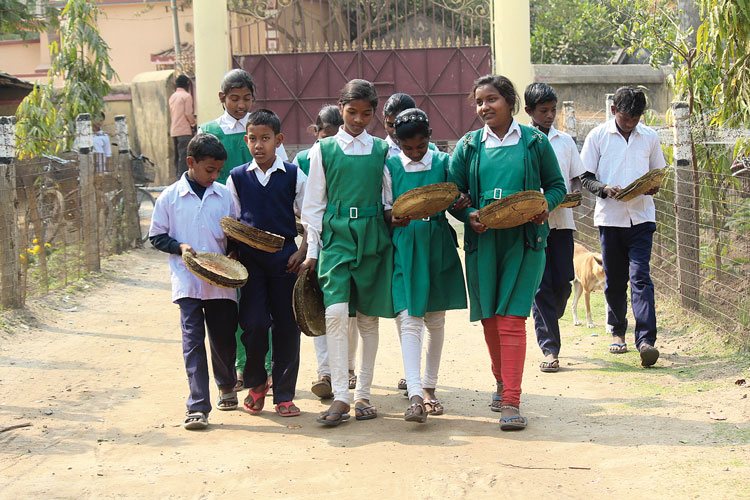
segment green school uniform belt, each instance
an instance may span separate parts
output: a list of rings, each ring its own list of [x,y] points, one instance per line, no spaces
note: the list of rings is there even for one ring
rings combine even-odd
[[[420,219],[414,219],[428,222],[438,221],[446,219],[446,218],[443,212],[424,218]]]
[[[488,190],[481,193],[480,195],[483,200],[497,200],[501,199],[502,192],[502,188],[496,188],[494,189]]]
[[[351,219],[355,219],[365,217],[371,217],[383,214],[383,206],[381,205],[358,207],[350,207],[342,206],[340,202],[327,205],[326,210],[326,214],[332,214],[339,217],[347,217]]]

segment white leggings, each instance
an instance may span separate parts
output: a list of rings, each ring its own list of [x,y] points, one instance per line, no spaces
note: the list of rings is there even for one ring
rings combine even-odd
[[[396,319],[396,324],[400,339],[409,399],[414,396],[424,397],[423,388],[432,389],[436,388],[445,330],[445,311],[427,312],[423,318],[410,316],[406,310],[399,313]],[[426,339],[425,372],[423,381],[420,380],[421,358],[423,336],[426,326],[427,332]]]
[[[318,378],[331,375],[328,357],[328,349],[326,336],[320,336],[313,339],[318,366]],[[349,317],[348,322],[348,370],[354,373],[356,365],[356,351],[358,343],[358,336],[357,321],[356,317]]]
[[[325,312],[328,355],[331,374],[331,382],[334,393],[334,400],[350,404],[350,393],[348,388],[349,348],[349,338],[348,317],[349,307],[347,303],[338,303],[327,307]],[[369,400],[378,345],[378,332],[379,318],[372,316],[368,316],[357,312],[356,318],[362,345],[359,371],[354,398]]]

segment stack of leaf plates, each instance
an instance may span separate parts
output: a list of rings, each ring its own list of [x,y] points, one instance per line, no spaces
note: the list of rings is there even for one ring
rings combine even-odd
[[[182,257],[183,261],[188,269],[199,278],[213,285],[224,288],[240,288],[245,284],[248,278],[248,273],[246,269],[242,264],[223,255],[213,252],[198,252],[195,256],[189,252],[183,252]]]
[[[320,288],[315,273],[311,274],[310,269],[306,269],[297,279],[293,291],[293,308],[296,320],[301,332],[308,336],[315,337],[325,335],[326,331],[325,314],[325,309],[323,297],[323,293]],[[309,274],[310,279],[307,279]]]
[[[580,205],[582,201],[583,196],[581,192],[575,192],[567,194],[562,201],[558,206],[560,208],[572,208]]]
[[[240,221],[227,217],[222,217],[220,224],[225,233],[230,237],[257,249],[271,253],[277,252],[283,248],[285,240],[282,236],[255,228],[247,225]]]
[[[651,190],[652,189],[660,186],[666,174],[666,169],[655,169],[648,172],[634,181],[623,189],[616,195],[615,199],[622,201],[628,201]]]
[[[496,201],[486,206],[478,211],[479,221],[483,224],[490,228],[497,229],[501,229],[513,227],[526,223],[531,218],[546,210],[548,206],[547,202],[543,194],[538,191],[522,191]]]
[[[304,234],[304,227],[299,219],[295,219],[296,225],[296,229],[299,236],[303,236]]]
[[[392,209],[392,215],[399,218],[408,217],[415,219],[420,219],[434,215],[448,208],[457,198],[459,193],[457,187],[454,183],[446,182],[422,186],[408,191],[404,193],[395,200]]]

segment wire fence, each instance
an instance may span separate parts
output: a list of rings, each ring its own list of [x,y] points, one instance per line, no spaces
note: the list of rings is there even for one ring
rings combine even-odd
[[[46,154],[29,159],[16,158],[20,143],[14,132],[13,117],[0,117],[0,236],[0,304],[1,308],[22,307],[27,296],[66,286],[93,271],[98,271],[101,258],[140,245],[147,233],[153,199],[149,193],[135,185],[132,166],[138,163],[128,149],[127,126],[124,116],[117,119],[118,128],[122,129],[110,155],[101,151],[101,141],[109,138],[98,137],[99,146],[94,144],[90,121],[84,120],[84,132],[76,137],[77,150],[56,155]]]

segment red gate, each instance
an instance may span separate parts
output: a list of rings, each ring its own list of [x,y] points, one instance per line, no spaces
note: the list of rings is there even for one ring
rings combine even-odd
[[[306,130],[324,104],[336,103],[340,90],[346,82],[354,78],[362,78],[374,82],[381,100],[376,119],[367,130],[375,136],[385,137],[382,121],[382,105],[392,93],[401,92],[409,94],[430,117],[434,140],[455,141],[467,131],[479,127],[480,123],[467,97],[473,80],[491,72],[491,57],[488,0],[398,0],[325,2],[321,0],[278,0],[267,2],[253,2],[265,8],[235,12],[232,17],[232,42],[235,66],[246,70],[254,77],[258,88],[256,108],[269,108],[280,116],[287,146],[309,144],[314,140]]]

